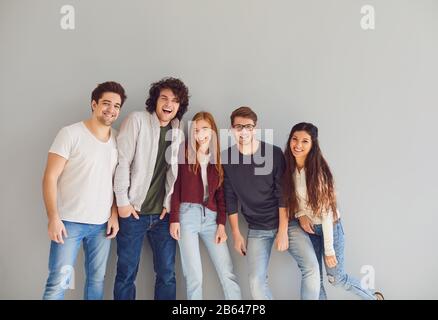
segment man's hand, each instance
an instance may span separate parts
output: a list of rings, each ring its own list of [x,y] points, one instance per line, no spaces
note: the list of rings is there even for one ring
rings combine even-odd
[[[55,218],[50,220],[49,221],[48,226],[48,230],[49,238],[57,243],[64,244],[63,235],[66,239],[68,237],[66,229],[61,219],[59,218]]]
[[[225,227],[223,224],[219,224],[217,227],[215,238],[215,243],[218,244],[226,242],[227,238],[226,231],[225,232]]]
[[[139,216],[138,214],[135,210],[132,205],[127,205],[129,206],[118,207],[118,213],[119,217],[123,218],[127,218],[131,215],[133,215],[135,219],[139,220]]]
[[[164,206],[162,212],[163,213],[161,213],[159,218],[160,220],[164,219],[164,218],[167,213],[167,210]]]
[[[245,241],[243,237],[240,232],[240,231],[235,232],[237,233],[233,233],[234,245],[234,249],[241,255],[246,255],[246,246]]]
[[[107,239],[111,239],[115,238],[119,230],[119,226],[117,212],[116,210],[111,216],[108,221],[107,224],[107,228],[106,232],[107,236]]]
[[[180,238],[180,223],[178,222],[173,222],[171,223],[169,228],[171,237],[175,239],[175,240],[179,240]]]
[[[289,245],[289,240],[287,230],[285,231],[279,231],[276,236],[275,242],[276,248],[279,251],[284,251],[288,249]]]
[[[309,217],[305,215],[298,218],[299,220],[300,225],[303,229],[305,231],[310,234],[314,234],[315,233],[314,231],[313,224]]]

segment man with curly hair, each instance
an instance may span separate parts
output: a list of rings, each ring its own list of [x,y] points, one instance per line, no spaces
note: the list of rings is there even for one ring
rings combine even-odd
[[[176,248],[176,242],[169,234],[169,222],[170,200],[177,174],[178,163],[177,158],[179,145],[183,141],[182,126],[180,121],[187,109],[189,102],[188,89],[181,80],[173,78],[165,78],[151,85],[145,111],[140,111],[129,114],[122,124],[117,140],[119,151],[118,165],[115,173],[114,190],[117,202],[120,229],[117,238],[117,253],[118,257],[117,268],[114,290],[114,299],[119,300],[131,300],[135,299],[136,288],[134,283],[138,270],[143,241],[146,236],[151,247],[153,256],[154,270],[156,275],[154,299],[159,300],[176,300],[175,258]]]

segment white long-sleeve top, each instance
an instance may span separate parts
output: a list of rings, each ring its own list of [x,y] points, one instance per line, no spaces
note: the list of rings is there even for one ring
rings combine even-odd
[[[208,197],[208,186],[207,171],[207,167],[209,163],[210,159],[210,153],[206,155],[202,154],[198,154],[198,160],[200,163],[201,171],[201,175],[204,188],[204,201],[207,201]]]
[[[313,224],[318,225],[322,225],[323,236],[324,244],[324,252],[326,256],[330,256],[335,255],[335,252],[333,244],[333,213],[331,209],[322,213],[321,216],[316,216],[308,204],[307,188],[306,181],[306,176],[304,168],[300,172],[297,168],[294,173],[294,180],[296,188],[299,209],[295,214],[296,218],[306,215],[310,218]],[[339,210],[337,213],[339,219]]]

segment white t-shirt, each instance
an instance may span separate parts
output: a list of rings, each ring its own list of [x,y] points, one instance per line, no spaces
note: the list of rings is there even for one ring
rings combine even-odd
[[[58,212],[62,220],[90,224],[102,224],[108,221],[111,214],[111,208],[113,201],[113,177],[118,157],[116,141],[116,131],[112,128],[110,138],[106,143],[97,139],[81,121],[72,125],[62,128],[57,135],[51,147],[49,152],[59,155],[68,160],[61,175],[58,180],[58,188],[57,198]]]

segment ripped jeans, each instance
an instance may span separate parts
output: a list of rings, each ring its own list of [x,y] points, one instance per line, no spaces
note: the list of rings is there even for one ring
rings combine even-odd
[[[376,296],[374,295],[374,291],[362,287],[359,280],[347,274],[344,269],[344,231],[340,219],[333,224],[333,244],[337,261],[337,265],[333,268],[330,268],[325,265],[328,279],[331,284],[337,287],[341,287],[345,290],[355,294],[365,300],[376,300]],[[314,228],[315,234],[309,234],[311,240],[318,260],[320,271],[321,281],[320,300],[325,300],[327,297],[323,285],[323,278],[322,267],[324,255],[324,245],[322,225],[315,223]]]

